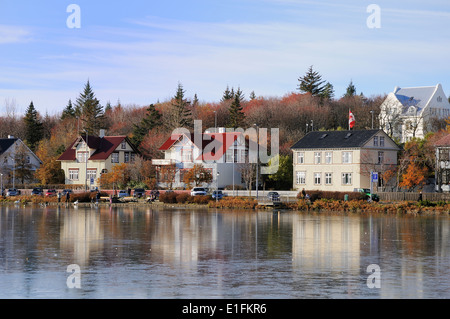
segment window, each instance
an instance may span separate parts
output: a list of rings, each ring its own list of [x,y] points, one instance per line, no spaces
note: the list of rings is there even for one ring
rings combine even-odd
[[[315,160],[315,164],[320,164],[321,162],[321,152],[315,152],[314,155]]]
[[[77,180],[79,179],[78,172],[79,174],[79,170],[77,169],[69,169],[69,179],[72,180]]]
[[[342,184],[345,185],[351,185],[352,183],[352,173],[343,173],[342,176]]]
[[[226,162],[228,163],[232,163],[233,161],[233,149],[228,149],[226,152]]]
[[[332,183],[332,173],[325,173],[325,184],[327,185],[331,185]]]
[[[373,139],[373,146],[378,146],[378,136],[375,136]]]
[[[124,141],[126,140],[122,141],[121,145],[121,149],[126,149],[126,141]]]
[[[133,163],[135,162],[135,159],[136,153],[130,153],[130,162]]]
[[[183,149],[182,147],[181,152],[181,161],[184,162],[192,162],[192,149]]]
[[[95,180],[96,178],[96,174],[97,170],[95,169],[88,169],[87,172],[87,176],[88,180],[93,179]]]
[[[326,152],[325,155],[325,163],[328,164],[332,164],[332,152]]]
[[[316,185],[320,185],[321,183],[321,173],[314,173],[314,184]]]
[[[342,163],[349,164],[353,163],[352,162],[352,152],[342,152]]]
[[[379,153],[378,151],[378,164],[382,164],[384,161],[384,152],[380,151]]]
[[[297,155],[297,164],[304,164],[304,152],[298,152]]]
[[[129,163],[130,161],[130,153],[128,152],[124,152],[124,161],[125,163]]]
[[[77,161],[80,163],[85,163],[87,159],[88,152],[77,152]]]
[[[30,156],[26,156],[26,162],[27,164],[31,164],[31,157]]]
[[[248,155],[248,150],[241,150],[241,155],[239,163],[248,163],[249,160]]]
[[[384,147],[385,145],[385,138],[384,137],[380,137],[380,139],[379,143],[381,147]]]
[[[111,163],[119,163],[119,153],[112,153],[111,156]]]
[[[298,171],[300,172],[296,172],[296,180],[297,184],[306,184],[306,172],[302,171]]]

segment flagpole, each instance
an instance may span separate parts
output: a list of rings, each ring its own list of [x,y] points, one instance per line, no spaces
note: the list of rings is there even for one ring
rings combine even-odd
[[[351,111],[349,107],[349,111],[348,115],[349,117],[348,121],[349,131],[351,130],[350,123],[350,113]]]

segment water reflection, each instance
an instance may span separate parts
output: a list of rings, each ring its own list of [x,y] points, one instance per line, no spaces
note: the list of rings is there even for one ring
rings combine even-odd
[[[0,297],[8,297],[127,298],[330,298],[450,298],[449,217],[412,218],[380,215],[375,216],[308,214],[285,212],[268,212],[208,210],[155,210],[150,207],[121,208],[27,207],[0,206]],[[83,275],[82,290],[76,291],[66,288],[66,266],[74,263],[80,265]],[[368,289],[366,267],[371,264],[378,264],[382,272],[381,289]]]

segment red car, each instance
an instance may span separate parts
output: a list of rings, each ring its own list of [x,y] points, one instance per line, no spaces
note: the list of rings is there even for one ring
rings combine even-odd
[[[46,197],[49,197],[56,196],[57,193],[55,189],[49,189],[45,194]]]

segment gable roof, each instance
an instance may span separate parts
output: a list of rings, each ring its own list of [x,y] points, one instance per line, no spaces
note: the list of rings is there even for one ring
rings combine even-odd
[[[428,103],[434,94],[437,88],[436,86],[429,86],[427,87],[421,87],[401,88],[397,88],[394,92],[394,94],[400,103],[405,107],[415,106],[421,109],[425,107]]]
[[[1,155],[9,149],[18,139],[16,138],[3,138],[1,139],[0,140],[0,155]]]
[[[87,138],[89,148],[95,150],[88,160],[106,160],[117,148],[122,142],[122,141],[126,140],[127,142],[136,153],[140,153],[139,152],[130,141],[126,136],[107,136],[103,137],[91,136],[81,136],[76,139],[58,159],[60,161],[72,161],[76,160],[76,145],[81,142],[85,142]]]
[[[295,144],[290,149],[322,149],[345,148],[358,148],[363,146],[375,135],[380,131],[384,133],[382,130],[357,130],[353,131],[314,131],[307,134]]]
[[[439,147],[449,147],[450,145],[450,134],[447,134],[434,143],[434,146]]]

